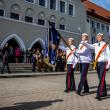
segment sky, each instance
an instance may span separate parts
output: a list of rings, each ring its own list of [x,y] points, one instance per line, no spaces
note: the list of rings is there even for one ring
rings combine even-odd
[[[92,2],[106,9],[110,11],[110,0],[91,0]]]

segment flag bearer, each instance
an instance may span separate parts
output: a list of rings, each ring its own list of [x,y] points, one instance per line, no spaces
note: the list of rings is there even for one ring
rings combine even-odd
[[[75,54],[73,53],[76,51],[76,47],[74,45],[74,39],[72,38],[68,38],[68,42],[67,40],[68,44],[69,47],[65,48],[66,54],[66,58],[67,62],[66,60],[67,64],[67,68],[66,81],[66,88],[64,92],[69,93],[67,92],[74,91],[76,89],[75,86],[74,72],[74,68],[75,68],[77,62],[77,58]]]
[[[88,48],[94,49],[95,51],[95,56],[94,69],[96,69],[98,75],[99,81],[99,86],[98,84],[96,99],[101,100],[101,97],[107,96],[106,83],[105,79],[106,73],[106,66],[110,65],[108,64],[110,63],[107,63],[109,59],[110,53],[109,47],[107,43],[103,41],[103,39],[104,35],[101,33],[99,33],[96,37],[96,38],[98,42],[92,45],[87,43],[84,41],[81,43],[84,45]]]

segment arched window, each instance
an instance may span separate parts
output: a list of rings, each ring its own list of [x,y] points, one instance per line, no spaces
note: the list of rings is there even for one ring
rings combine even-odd
[[[59,29],[64,30],[65,30],[65,20],[66,19],[62,18],[61,17],[59,25]]]
[[[25,22],[33,23],[33,9],[29,8],[28,8],[25,13]]]
[[[4,16],[4,12],[5,14],[4,10],[5,8],[3,0],[0,0],[0,16]]]
[[[21,10],[19,5],[17,4],[15,4],[11,6],[10,13],[10,18],[14,19],[19,20],[20,13],[20,9]]]
[[[56,18],[53,14],[51,17],[50,15],[50,21],[53,25],[53,26],[57,25],[55,24],[56,22]]]
[[[40,12],[38,16],[38,24],[41,25],[45,25],[45,16],[44,12]]]

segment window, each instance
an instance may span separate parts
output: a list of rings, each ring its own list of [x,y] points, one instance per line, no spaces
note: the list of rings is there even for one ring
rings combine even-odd
[[[65,25],[60,24],[59,27],[61,30],[65,30]]]
[[[4,10],[0,9],[0,16],[4,16]]]
[[[106,26],[106,31],[109,32],[109,26]]]
[[[34,3],[34,0],[25,0],[29,2]]]
[[[104,32],[105,28],[104,24],[102,24],[102,25],[102,29]]]
[[[93,21],[91,21],[91,24],[92,28],[95,28],[95,22]]]
[[[10,9],[10,18],[14,19],[19,20],[21,9],[21,7],[17,4],[13,4]]]
[[[56,10],[56,0],[50,0],[50,9]]]
[[[65,13],[65,2],[61,1],[60,2],[60,12]]]
[[[69,4],[69,15],[72,15],[73,17],[73,5]]]
[[[45,21],[41,19],[38,19],[38,24],[41,25],[45,25]]]
[[[25,16],[25,22],[33,23],[33,17]]]
[[[11,13],[10,17],[13,19],[19,20],[19,14],[15,13]]]
[[[97,23],[97,29],[100,29],[100,23]]]
[[[39,5],[41,6],[45,6],[46,2],[45,4],[45,0],[39,0]]]
[[[88,24],[89,23],[89,19],[87,19]]]

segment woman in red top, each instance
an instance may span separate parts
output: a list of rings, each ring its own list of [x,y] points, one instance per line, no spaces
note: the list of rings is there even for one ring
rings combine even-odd
[[[16,63],[18,63],[20,55],[20,50],[18,46],[15,51],[15,55]]]

